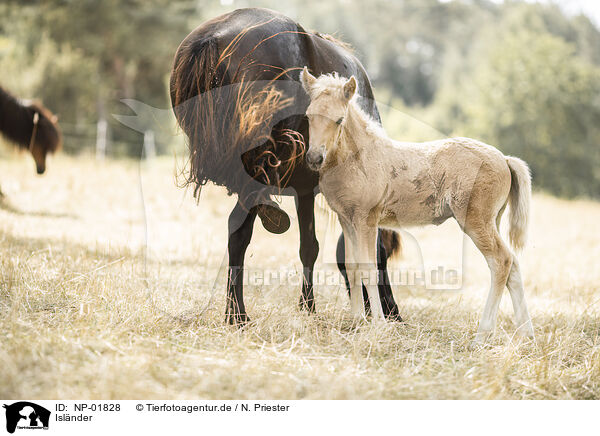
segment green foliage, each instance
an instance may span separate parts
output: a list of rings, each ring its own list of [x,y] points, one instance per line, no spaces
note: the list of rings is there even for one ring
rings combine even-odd
[[[467,116],[471,123],[474,132],[495,142],[507,152],[520,155],[530,162],[538,184],[560,195],[591,195],[600,193],[600,178],[594,177],[595,169],[600,167],[597,153],[600,136],[600,69],[576,57],[572,47],[554,36],[524,31],[510,36],[498,47],[490,51],[490,61],[477,72],[474,83],[479,89],[479,98],[471,101],[467,108]]]
[[[517,155],[529,162],[534,176],[534,185],[562,196],[600,196],[600,68],[578,54],[576,45],[548,32],[542,21],[528,11],[509,17],[494,31],[495,39],[471,54],[478,58],[468,80],[455,87],[448,83],[440,93],[440,109],[443,125],[457,133],[480,138],[500,148],[506,153]]]

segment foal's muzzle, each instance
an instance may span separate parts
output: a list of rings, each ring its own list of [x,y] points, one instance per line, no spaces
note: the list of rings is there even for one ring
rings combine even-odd
[[[322,146],[316,149],[309,149],[306,155],[306,160],[308,165],[311,170],[318,171],[322,167],[325,155],[325,147]]]

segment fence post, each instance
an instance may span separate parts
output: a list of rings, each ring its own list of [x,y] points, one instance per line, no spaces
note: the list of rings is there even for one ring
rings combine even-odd
[[[107,121],[102,118],[98,120],[97,127],[96,150],[96,160],[104,160],[106,155],[107,135]]]
[[[144,135],[143,151],[145,159],[152,159],[156,157],[156,153],[155,138],[153,130],[145,130]]]

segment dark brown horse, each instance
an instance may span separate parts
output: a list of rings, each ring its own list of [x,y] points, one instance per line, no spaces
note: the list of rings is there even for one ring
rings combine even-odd
[[[308,125],[305,115],[308,100],[299,83],[299,74],[305,64],[316,75],[335,72],[347,77],[354,75],[359,83],[362,108],[376,119],[380,119],[366,72],[355,56],[342,44],[325,35],[305,31],[300,25],[280,14],[266,9],[240,9],[208,21],[189,34],[177,50],[171,77],[171,100],[178,123],[189,139],[190,157],[187,182],[195,187],[196,196],[207,181],[226,187],[230,194],[238,193],[238,201],[228,220],[229,233],[228,250],[229,262],[226,321],[233,324],[245,323],[248,319],[243,300],[243,268],[245,252],[251,240],[254,221],[258,215],[266,229],[274,233],[283,233],[289,228],[289,218],[269,197],[273,194],[294,195],[300,231],[300,256],[303,266],[303,282],[300,307],[314,312],[313,271],[319,248],[315,233],[314,198],[318,191],[318,174],[307,167],[303,159],[304,145],[308,139]],[[384,313],[388,318],[401,319],[394,301],[385,269],[387,258],[400,247],[397,235],[386,234],[379,238],[378,257],[380,270],[379,289]]]
[[[30,150],[36,165],[37,174],[43,174],[46,168],[46,157],[48,153],[53,153],[61,147],[62,137],[57,121],[57,117],[53,114],[39,102],[25,103],[21,102],[5,90],[0,87],[0,132],[6,138],[22,149]]]

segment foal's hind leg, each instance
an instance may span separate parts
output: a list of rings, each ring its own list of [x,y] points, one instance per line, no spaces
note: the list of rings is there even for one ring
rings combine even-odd
[[[475,343],[484,343],[493,331],[495,326],[499,306],[504,288],[506,286],[513,259],[513,255],[499,235],[494,222],[491,221],[487,223],[479,222],[471,223],[465,227],[465,231],[483,255],[485,258],[491,273],[491,285],[477,333],[474,340]]]
[[[513,305],[518,335],[528,337],[532,339],[534,338],[534,331],[525,300],[522,279],[518,262],[515,256],[513,254],[513,261],[507,282],[507,286],[510,292],[511,298]]]

